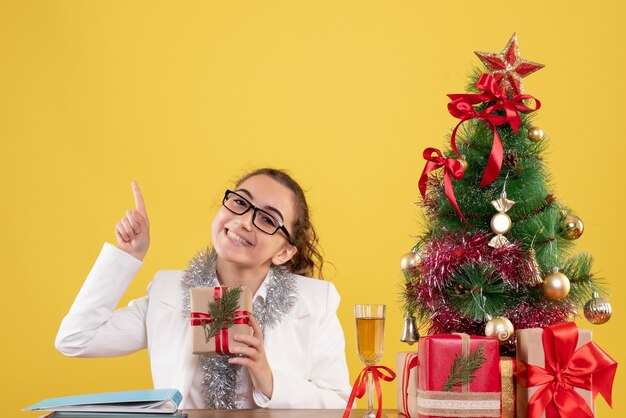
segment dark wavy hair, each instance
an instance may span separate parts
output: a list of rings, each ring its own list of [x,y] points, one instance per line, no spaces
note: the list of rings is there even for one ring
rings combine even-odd
[[[292,243],[297,249],[296,254],[284,265],[289,268],[292,273],[310,277],[314,277],[316,271],[320,280],[322,277],[322,269],[324,262],[322,254],[320,249],[318,236],[310,220],[309,209],[303,189],[286,171],[272,168],[260,168],[249,173],[240,178],[236,183],[237,186],[249,178],[260,175],[265,175],[273,179],[286,187],[293,192],[294,197],[295,217],[293,229],[290,233],[292,239]]]

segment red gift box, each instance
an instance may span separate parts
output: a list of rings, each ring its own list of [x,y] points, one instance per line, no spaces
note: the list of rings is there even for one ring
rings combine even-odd
[[[439,417],[500,417],[501,411],[501,384],[499,354],[499,344],[496,338],[472,336],[465,334],[447,334],[423,337],[419,340],[418,351],[419,366],[418,371],[418,410],[420,418]],[[444,391],[444,387],[451,374],[456,357],[465,357],[477,351],[482,345],[485,360],[473,374],[474,378],[469,384],[453,386],[451,391]]]

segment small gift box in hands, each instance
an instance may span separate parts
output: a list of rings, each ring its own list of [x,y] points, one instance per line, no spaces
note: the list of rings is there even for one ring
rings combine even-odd
[[[243,334],[252,335],[253,331],[249,324],[249,316],[252,309],[252,303],[250,292],[244,287],[209,287],[205,288],[192,288],[190,300],[191,309],[192,343],[193,354],[215,355],[220,354],[231,354],[230,347],[245,346],[245,344],[232,339],[235,334]]]

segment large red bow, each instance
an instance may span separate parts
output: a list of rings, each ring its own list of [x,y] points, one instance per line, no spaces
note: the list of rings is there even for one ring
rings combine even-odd
[[[486,122],[494,133],[492,149],[480,185],[482,187],[494,181],[499,176],[503,158],[503,147],[496,126],[502,125],[508,122],[513,130],[517,135],[518,129],[522,122],[518,112],[527,113],[537,110],[541,107],[541,102],[530,95],[520,94],[509,99],[505,90],[500,90],[493,76],[486,74],[482,74],[475,86],[483,93],[471,94],[449,94],[448,97],[452,100],[448,105],[449,112],[455,117],[461,120],[453,130],[451,138],[451,146],[457,155],[461,156],[456,145],[456,133],[461,124],[469,119],[478,118]],[[474,105],[488,102],[496,102],[478,113],[474,108]],[[536,108],[529,108],[522,101],[526,99],[534,99]],[[498,110],[504,110],[504,115],[493,114]]]
[[[593,418],[594,414],[583,398],[573,389],[576,387],[592,391],[592,400],[600,393],[612,407],[612,386],[617,367],[617,363],[594,342],[589,342],[577,350],[578,330],[574,322],[567,322],[545,328],[543,332],[543,346],[545,354],[545,369],[540,367],[522,362],[521,369],[518,373],[518,383],[528,387],[541,386],[531,397],[528,401],[528,418],[539,418],[544,410],[547,418]]]
[[[423,152],[423,157],[427,162],[424,168],[419,181],[419,187],[422,197],[425,197],[428,180],[428,173],[439,168],[444,167],[444,187],[446,196],[462,220],[468,224],[458,205],[454,194],[451,177],[458,179],[463,178],[464,174],[463,166],[461,162],[452,158],[444,158],[440,150],[433,148],[426,148]],[[432,156],[434,152],[436,155]]]
[[[378,408],[376,418],[380,418],[382,413],[382,394],[380,384],[380,379],[387,381],[393,381],[397,375],[392,370],[384,366],[366,366],[360,373],[356,380],[349,398],[346,409],[343,414],[343,418],[349,418],[350,414],[355,398],[362,398],[366,391],[367,383],[368,373],[372,373],[374,383],[377,397]],[[384,370],[389,375],[386,375],[380,370]]]

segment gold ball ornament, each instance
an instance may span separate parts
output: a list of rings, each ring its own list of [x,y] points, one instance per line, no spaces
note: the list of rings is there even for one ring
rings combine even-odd
[[[464,158],[458,158],[456,161],[460,162],[462,166],[464,172],[466,172],[469,166],[467,160]]]
[[[543,283],[543,292],[546,297],[553,300],[560,300],[566,297],[570,290],[570,282],[568,278],[562,273],[556,271],[549,274],[544,278]]]
[[[400,262],[400,266],[402,271],[406,271],[414,269],[421,260],[421,254],[418,252],[409,252],[402,256]]]
[[[514,332],[514,327],[510,320],[505,317],[500,316],[492,318],[488,321],[485,327],[485,335],[488,337],[492,337],[497,338],[500,344],[504,344],[513,336]]]
[[[594,291],[592,298],[584,306],[584,314],[587,319],[590,323],[597,325],[606,323],[611,317],[612,313],[612,308],[610,304],[606,299],[599,297],[598,293]]]
[[[536,141],[540,141],[542,140],[544,136],[544,132],[538,127],[531,127],[528,132],[528,137],[533,140]]]
[[[579,238],[583,233],[584,229],[584,225],[582,221],[579,217],[575,215],[569,214],[564,219],[562,225],[563,235],[566,239],[570,240],[574,240]]]
[[[510,218],[506,213],[501,212],[494,215],[491,220],[491,227],[492,231],[496,234],[500,234],[502,235],[506,233],[510,230],[512,226],[512,222]]]

